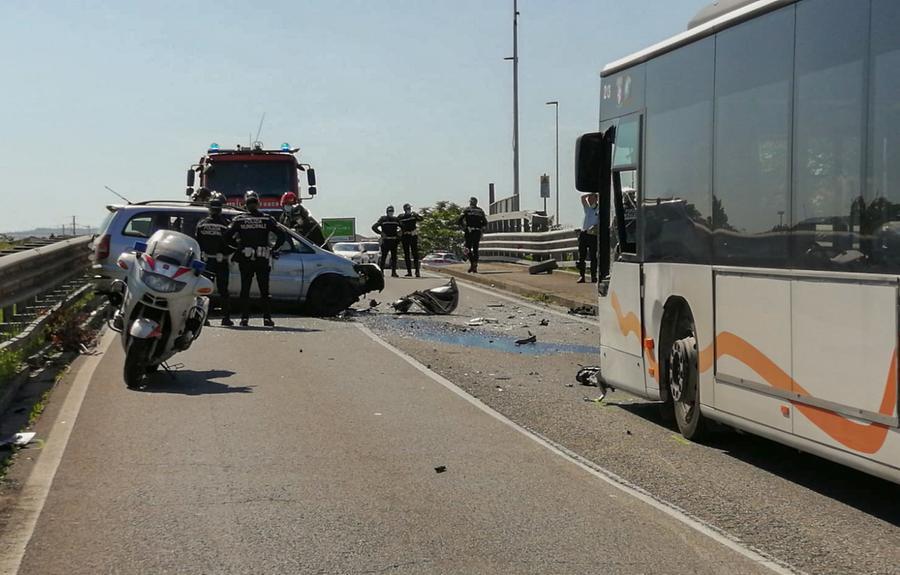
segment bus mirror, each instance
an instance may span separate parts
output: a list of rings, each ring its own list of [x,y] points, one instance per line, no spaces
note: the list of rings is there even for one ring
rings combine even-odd
[[[309,168],[306,170],[307,174],[307,182],[309,187],[314,188],[316,185],[316,180],[315,171],[313,168]],[[314,192],[311,192],[311,195],[314,195]]]
[[[609,191],[609,185],[604,186],[603,182],[609,182],[609,155],[603,152],[609,145],[601,132],[596,132],[582,135],[575,144],[575,189],[586,194],[599,194],[605,188]]]
[[[310,196],[315,196],[317,193],[317,189],[315,186],[311,186],[308,188],[308,192]]]
[[[195,181],[195,173],[193,169],[189,169],[187,172],[187,184],[188,188],[193,188]]]

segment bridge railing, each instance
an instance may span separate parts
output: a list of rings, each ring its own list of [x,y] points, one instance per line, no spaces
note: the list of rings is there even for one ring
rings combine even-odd
[[[36,337],[42,326],[41,322],[51,311],[65,304],[76,293],[87,293],[85,286],[89,283],[90,253],[91,236],[82,236],[53,243],[39,247],[0,255],[0,351],[18,349]]]
[[[577,251],[579,230],[569,229],[546,232],[528,233],[488,233],[483,236],[480,246],[480,256],[483,261],[517,261],[522,260],[541,261],[553,259],[559,262],[574,262],[577,258]]]

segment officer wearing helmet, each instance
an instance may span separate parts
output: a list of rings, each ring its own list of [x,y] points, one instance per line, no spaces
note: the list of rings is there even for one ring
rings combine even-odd
[[[281,199],[282,213],[280,219],[280,223],[286,227],[295,231],[317,245],[325,249],[330,250],[324,235],[320,224],[300,202],[296,194],[292,192],[287,192],[282,195]]]
[[[234,250],[225,237],[229,228],[229,223],[222,214],[224,198],[221,194],[213,192],[209,200],[209,215],[197,224],[194,235],[201,249],[201,258],[206,264],[206,275],[215,282],[223,313],[222,326],[233,326],[230,316],[229,279],[229,256]]]
[[[263,308],[264,326],[275,326],[272,318],[269,286],[270,266],[270,258],[278,258],[277,251],[286,239],[284,234],[275,219],[259,210],[259,196],[251,190],[245,193],[244,201],[247,212],[240,214],[233,219],[226,233],[226,239],[229,243],[238,245],[234,259],[238,262],[241,276],[241,288],[240,297],[242,316],[239,324],[246,327],[249,322],[249,297],[253,279],[256,276]],[[270,233],[275,235],[275,244],[270,245]]]
[[[381,243],[380,266],[383,270],[386,262],[386,258],[389,252],[391,259],[392,277],[398,277],[396,270],[397,250],[399,239],[400,224],[398,218],[394,216],[394,206],[387,206],[386,211],[386,215],[380,217],[372,226],[372,230],[381,237]]]
[[[482,236],[482,230],[487,224],[487,219],[483,210],[477,206],[477,198],[471,196],[469,206],[465,208],[456,223],[464,228],[465,248],[469,258],[470,264],[468,272],[473,273],[477,273],[477,268],[479,257],[479,247]]]
[[[401,238],[407,269],[406,277],[412,277],[412,272],[411,261],[414,262],[415,272],[415,277],[420,277],[419,253],[417,229],[417,223],[423,218],[419,214],[411,211],[411,205],[407,203],[403,205],[404,212],[398,218],[401,231]]]

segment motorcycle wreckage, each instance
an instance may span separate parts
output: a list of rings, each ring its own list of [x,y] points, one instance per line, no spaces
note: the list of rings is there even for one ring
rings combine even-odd
[[[212,281],[203,275],[205,264],[200,258],[200,249],[196,240],[184,234],[167,230],[158,230],[145,242],[136,242],[133,252],[126,252],[119,256],[116,264],[126,272],[125,280],[116,280],[105,294],[113,305],[118,307],[110,324],[111,328],[121,334],[121,341],[126,354],[123,373],[126,385],[132,389],[141,388],[146,374],[154,372],[161,366],[165,369],[169,369],[165,362],[177,353],[188,349],[199,336],[207,316],[210,296],[214,288]]]

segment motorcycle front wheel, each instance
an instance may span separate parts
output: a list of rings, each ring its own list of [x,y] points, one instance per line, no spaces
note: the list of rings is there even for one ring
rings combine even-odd
[[[130,389],[139,389],[149,366],[149,356],[153,344],[153,340],[137,338],[133,338],[130,343],[126,354],[123,373],[126,386]]]

